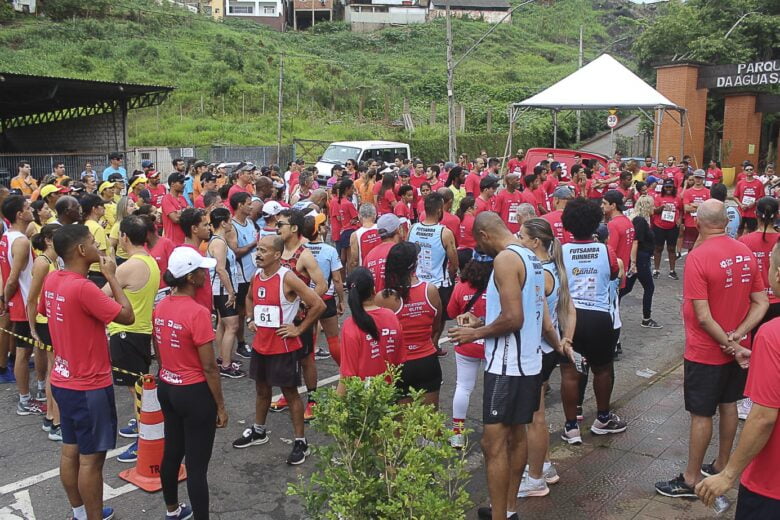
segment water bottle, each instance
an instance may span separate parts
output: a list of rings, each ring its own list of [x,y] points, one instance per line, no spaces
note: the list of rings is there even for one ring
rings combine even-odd
[[[727,497],[723,495],[717,497],[714,501],[712,508],[716,515],[718,515],[724,512],[730,508],[731,503]]]

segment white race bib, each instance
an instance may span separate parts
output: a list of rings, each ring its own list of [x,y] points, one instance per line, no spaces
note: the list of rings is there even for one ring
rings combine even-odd
[[[254,319],[256,326],[268,328],[279,328],[281,325],[281,310],[278,306],[260,305],[254,305]]]
[[[748,206],[752,205],[755,201],[755,197],[744,195],[742,201],[744,205]]]
[[[508,222],[514,224],[518,223],[517,206],[518,208],[518,206],[514,204],[510,206],[510,207],[508,215]]]
[[[671,210],[666,208],[662,211],[661,218],[661,220],[665,222],[675,222],[676,212],[674,209]]]
[[[663,187],[661,183],[657,183],[655,187],[655,191],[661,194]]]
[[[705,182],[705,187],[709,188],[713,185],[713,181],[709,180],[708,180],[706,181]]]

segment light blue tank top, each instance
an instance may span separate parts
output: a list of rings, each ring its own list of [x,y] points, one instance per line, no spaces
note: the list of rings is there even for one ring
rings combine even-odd
[[[586,310],[594,310],[604,312],[610,312],[609,288],[610,276],[610,269],[608,253],[606,245],[596,242],[582,243],[572,242],[562,245],[563,261],[567,272],[570,292],[572,300],[576,308]]]
[[[543,314],[545,300],[543,265],[529,249],[512,243],[507,249],[518,255],[524,263],[526,275],[521,297],[524,318],[522,327],[518,330],[503,336],[485,339],[486,372],[499,375],[520,376],[536,375],[541,372],[542,358],[541,341]],[[496,320],[501,312],[500,295],[495,283],[495,270],[490,278],[486,293],[487,297],[485,323],[489,324]]]
[[[432,284],[438,288],[451,286],[447,269],[447,254],[442,242],[442,234],[445,226],[441,224],[429,225],[417,223],[412,226],[407,240],[420,246],[416,275],[419,280]]]
[[[255,258],[256,248],[239,259],[236,270],[239,283],[250,283],[255,272],[256,268]],[[242,248],[255,240],[257,232],[251,220],[247,219],[243,227],[237,220],[233,219],[232,223],[237,235],[237,245]]]
[[[554,285],[551,293],[546,297],[546,301],[551,321],[556,331],[560,334],[558,314],[558,304],[560,297],[560,290],[561,286],[557,267],[553,261],[550,261],[542,263],[544,271],[549,272],[552,276]],[[542,335],[541,342],[541,347],[544,354],[549,353],[554,350]]]
[[[236,256],[233,250],[226,244],[226,269],[234,290],[237,292],[236,259]],[[209,269],[212,291],[212,295],[227,295],[228,291],[224,289],[222,282],[216,271],[216,267],[214,267]],[[212,236],[208,243],[210,243],[215,240],[220,240],[224,242],[224,238],[217,236]],[[214,258],[208,250],[207,249],[207,257]]]

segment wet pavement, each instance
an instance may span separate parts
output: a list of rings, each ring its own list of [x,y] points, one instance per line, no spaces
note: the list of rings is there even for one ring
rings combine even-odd
[[[687,456],[688,418],[682,403],[682,362],[683,339],[680,312],[682,282],[667,279],[665,275],[657,283],[653,317],[665,326],[660,330],[641,329],[641,288],[638,283],[633,293],[623,299],[621,313],[624,324],[622,336],[624,355],[616,364],[616,380],[613,398],[615,411],[630,423],[626,433],[598,438],[586,432],[595,416],[595,402],[590,388],[586,396],[582,446],[567,446],[558,439],[563,419],[560,406],[558,371],[551,376],[547,416],[551,431],[551,458],[562,478],[547,497],[526,499],[520,502],[521,518],[538,519],[592,517],[602,519],[685,519],[714,518],[714,513],[695,500],[671,499],[656,494],[652,485],[658,480],[670,478],[682,471]],[[235,519],[282,520],[303,518],[300,498],[285,496],[287,484],[314,471],[313,459],[298,467],[287,466],[284,461],[290,450],[291,426],[287,413],[270,414],[267,423],[272,438],[268,444],[237,451],[229,445],[253,421],[254,391],[252,382],[246,379],[222,381],[231,423],[217,434],[210,468],[211,518],[222,520]],[[0,388],[0,519],[66,519],[71,512],[57,476],[58,444],[47,440],[39,419],[15,415],[16,386],[3,384]],[[116,476],[129,466],[109,457],[105,467],[105,502],[116,510],[116,519],[164,518],[163,496],[139,491]],[[473,428],[467,462],[473,476],[468,488],[475,507],[466,513],[466,518],[476,518],[476,507],[488,502],[480,443],[481,381],[472,395],[466,427]],[[441,395],[441,409],[449,416],[455,377],[455,360],[452,354],[442,359],[444,384]],[[131,416],[130,394],[122,389],[116,389],[120,424]],[[337,371],[333,360],[318,361],[320,381],[332,381]],[[312,444],[327,442],[320,434],[307,430],[307,437]],[[186,486],[182,483],[180,500],[187,501]],[[733,509],[716,518],[732,518]],[[125,439],[119,439],[119,448],[130,443]],[[716,438],[710,449],[714,455]]]

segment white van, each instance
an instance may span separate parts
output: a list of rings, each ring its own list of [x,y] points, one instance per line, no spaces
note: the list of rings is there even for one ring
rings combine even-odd
[[[406,143],[383,141],[351,141],[349,142],[335,142],[329,145],[316,164],[318,171],[318,182],[326,182],[331,174],[332,167],[337,164],[344,165],[348,159],[352,159],[358,163],[371,159],[382,161],[386,164],[391,164],[396,157],[410,158],[410,147]]]

